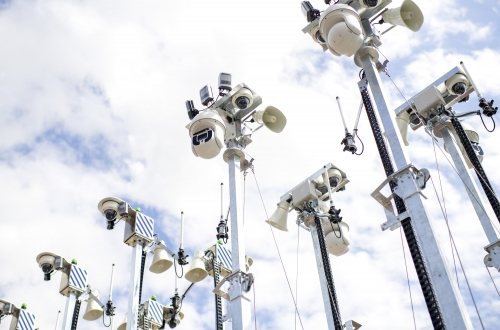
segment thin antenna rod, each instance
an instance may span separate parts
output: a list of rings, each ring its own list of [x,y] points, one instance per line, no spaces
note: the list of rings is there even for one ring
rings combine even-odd
[[[223,184],[221,181],[221,199],[220,197],[221,206],[220,204],[221,208],[220,206],[221,219],[223,219]]]
[[[462,60],[460,63],[464,71],[467,76],[467,78],[473,87],[479,99],[482,99],[482,96],[479,91],[477,87],[472,79],[472,78],[465,66],[465,65]]]
[[[357,116],[354,127],[353,132],[355,133],[357,129],[359,122],[360,117],[362,109],[363,109],[363,102],[361,99],[360,104],[358,111]]]
[[[183,247],[183,213],[185,212],[181,211],[181,219],[180,236],[180,247],[178,248],[182,249]]]
[[[109,299],[107,300],[112,301],[113,282],[114,272],[114,268],[115,264],[114,263],[112,264],[111,273],[110,283],[109,294]]]
[[[59,321],[60,313],[61,315],[61,310],[59,310],[57,316],[56,321],[55,330],[58,330]]]
[[[343,113],[340,102],[339,98],[337,95],[336,99],[340,113],[345,130],[346,133],[348,133],[348,129],[345,121]]]

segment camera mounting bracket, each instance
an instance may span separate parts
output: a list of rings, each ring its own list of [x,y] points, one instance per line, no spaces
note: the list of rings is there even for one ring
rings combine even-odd
[[[497,240],[497,241],[493,243],[488,245],[484,248],[488,253],[484,258],[484,262],[487,267],[493,267],[500,271],[500,240]]]
[[[425,169],[419,170],[411,163],[390,175],[372,192],[371,196],[383,206],[386,215],[387,221],[381,225],[382,230],[394,230],[398,228],[402,220],[409,217],[409,213],[406,211],[399,214],[395,211],[395,208],[392,202],[396,195],[405,201],[409,198],[416,194],[420,194],[426,199],[428,198],[422,193],[422,189],[425,188],[425,183],[428,178],[428,171]],[[387,196],[384,195],[381,191],[390,181],[397,182],[397,186],[394,188],[394,192]],[[413,184],[399,184],[409,180]]]

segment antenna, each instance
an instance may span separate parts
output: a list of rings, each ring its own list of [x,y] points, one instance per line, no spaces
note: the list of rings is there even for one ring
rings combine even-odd
[[[58,330],[59,328],[59,320],[61,312],[61,310],[58,310],[56,321],[55,328],[55,330]]]
[[[482,96],[474,82],[471,76],[467,70],[462,60],[460,64],[462,67],[467,76],[469,81],[473,87],[479,99],[479,107],[483,110],[483,114],[490,118],[492,116],[497,113],[498,107],[493,107],[494,100],[489,101],[489,102]]]
[[[352,154],[356,154],[357,148],[355,144],[354,137],[348,130],[343,113],[339,98],[337,95],[336,99],[343,124],[345,132],[345,136],[343,140],[341,142],[342,145],[344,145],[343,151],[348,151],[352,153]]]
[[[109,315],[111,319],[110,326],[112,330],[113,324],[113,318],[112,318],[115,314],[115,308],[116,308],[113,304],[112,299],[113,285],[114,273],[114,269],[115,265],[113,262],[111,269],[110,283],[109,294],[108,300],[106,304],[106,310],[105,312],[108,317]]]
[[[228,233],[227,220],[227,216],[225,220],[223,214],[223,183],[221,183],[221,197],[220,221],[216,229],[217,229],[217,233],[216,238],[218,240],[222,240],[226,244],[229,237]]]
[[[188,261],[185,259],[189,256],[187,255],[186,255],[183,249],[183,223],[184,221],[183,216],[184,212],[182,210],[181,212],[181,218],[180,237],[180,242],[179,249],[177,255],[177,260],[180,266],[181,265],[182,266],[188,264]]]

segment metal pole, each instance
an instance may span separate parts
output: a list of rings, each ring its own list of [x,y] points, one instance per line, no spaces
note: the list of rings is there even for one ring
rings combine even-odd
[[[142,241],[138,240],[133,248],[132,256],[131,261],[131,269],[129,289],[129,296],[127,318],[127,330],[138,330],[138,309],[139,305],[140,277],[140,273],[142,254]]]
[[[465,329],[473,329],[472,324],[456,283],[452,279],[451,272],[435,237],[433,228],[426,213],[420,194],[413,194],[404,198],[407,211],[412,222],[430,277],[431,284],[437,298],[438,306],[442,313],[445,327],[452,330]],[[387,140],[397,170],[405,168],[409,164],[405,151],[402,147],[400,134],[386,103],[381,86],[380,78],[372,58],[367,52],[361,57],[363,69],[369,84]],[[408,175],[397,181],[400,192],[415,190],[415,180]]]
[[[240,156],[236,153],[232,153],[227,160],[229,171],[231,235],[232,273],[236,274],[229,279],[230,285],[228,290],[230,301],[230,307],[233,329],[241,330],[250,328],[251,314],[251,309],[250,298],[243,289],[243,273],[245,269],[245,243],[244,239],[245,235],[242,221],[239,215],[242,214],[242,203],[237,194],[242,191],[241,182]],[[233,150],[239,150],[242,148],[233,140],[228,143],[228,149],[226,152]],[[237,136],[241,135],[241,123],[238,119],[235,124],[238,133]]]
[[[492,243],[497,241],[498,237],[491,221],[485,210],[482,199],[478,193],[477,186],[471,177],[465,162],[459,149],[453,139],[447,126],[443,128],[440,132],[442,135],[446,147],[453,160],[453,162],[460,178],[465,186],[467,193],[487,237],[489,242]]]
[[[67,296],[64,314],[62,329],[65,330],[71,330],[72,328],[72,322],[73,312],[76,304],[76,300],[77,298],[75,293],[74,292],[70,292]]]

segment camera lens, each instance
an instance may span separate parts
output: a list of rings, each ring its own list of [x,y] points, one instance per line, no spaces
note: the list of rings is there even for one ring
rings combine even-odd
[[[465,83],[461,82],[460,82],[453,85],[452,90],[455,94],[460,95],[464,94],[466,90],[466,86]]]
[[[324,39],[319,31],[317,31],[315,35],[315,37],[318,43],[323,44],[325,44],[326,43],[325,39]]]
[[[409,120],[412,125],[419,125],[421,122],[419,117],[415,113],[411,113],[409,117]]]
[[[105,216],[108,221],[113,220],[114,220],[117,214],[118,213],[114,210],[112,209],[109,209],[105,210]]]
[[[335,187],[339,184],[340,181],[338,177],[330,177],[329,179],[330,187],[334,188]]]
[[[43,263],[41,267],[43,272],[43,273],[47,274],[52,272],[53,268],[54,267],[50,264],[46,263],[44,265]]]
[[[239,96],[236,100],[235,105],[240,109],[246,109],[250,103],[250,99],[246,96]]]
[[[378,2],[378,0],[364,0],[365,5],[369,7],[373,7],[377,6]]]

